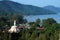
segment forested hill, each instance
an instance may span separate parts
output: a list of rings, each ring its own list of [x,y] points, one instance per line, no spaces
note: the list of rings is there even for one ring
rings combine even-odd
[[[60,13],[60,7],[57,7],[50,5],[46,6],[44,8],[55,12],[58,13]]]
[[[39,15],[46,14],[44,15],[49,14],[56,14],[56,13],[47,9],[45,9],[43,8],[30,5],[26,5],[18,3],[11,1],[0,1],[0,15],[6,15],[10,13],[14,13],[15,15],[15,13],[19,14],[28,15]]]

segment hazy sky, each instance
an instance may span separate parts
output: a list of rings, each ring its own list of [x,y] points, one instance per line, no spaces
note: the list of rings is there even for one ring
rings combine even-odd
[[[24,4],[33,5],[41,7],[49,5],[53,5],[59,7],[60,7],[60,0],[11,0],[17,2]]]

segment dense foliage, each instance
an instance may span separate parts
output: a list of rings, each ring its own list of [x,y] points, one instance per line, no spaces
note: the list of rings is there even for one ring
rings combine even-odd
[[[6,30],[2,31],[0,31],[0,40],[59,40],[59,34],[60,28],[60,24],[55,21],[54,19],[50,18],[46,19],[44,19],[42,25],[42,26],[44,29],[45,30],[36,29],[36,28],[41,26],[39,26],[41,21],[42,20],[38,19],[34,22],[31,22],[29,23],[31,27],[31,29],[25,29],[27,28],[22,29],[19,33],[12,33],[12,34],[7,32]],[[28,22],[27,21],[27,20],[22,18],[24,17],[20,15],[15,14],[17,15],[13,14],[15,15],[8,16],[10,15],[3,17],[1,15],[0,20],[0,27],[2,27],[7,24],[8,24],[11,26],[14,19],[18,20],[17,21],[17,24],[22,23]],[[24,20],[25,20],[25,21],[24,22]],[[11,24],[9,24],[9,23],[10,23]]]
[[[11,26],[13,25],[14,20],[17,20],[17,24],[22,23],[26,20],[24,18],[23,20],[23,16],[19,14],[10,14],[6,16],[0,16],[0,29],[6,28],[6,25],[10,27]]]

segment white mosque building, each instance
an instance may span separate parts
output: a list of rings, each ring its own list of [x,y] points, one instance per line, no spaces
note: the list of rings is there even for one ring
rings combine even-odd
[[[17,28],[16,24],[16,20],[14,20],[14,25],[12,26],[11,27],[8,31],[10,33],[17,33],[21,31]]]

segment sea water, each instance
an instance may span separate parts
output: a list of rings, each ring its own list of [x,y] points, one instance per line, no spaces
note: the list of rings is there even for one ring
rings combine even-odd
[[[24,16],[24,19],[27,19],[28,23],[29,22],[37,21],[35,20],[39,18],[41,20],[49,18],[53,18],[55,20],[59,23],[60,23],[60,13],[56,14],[54,14],[48,15],[34,15]]]

